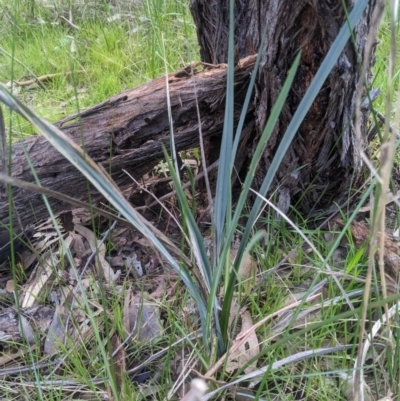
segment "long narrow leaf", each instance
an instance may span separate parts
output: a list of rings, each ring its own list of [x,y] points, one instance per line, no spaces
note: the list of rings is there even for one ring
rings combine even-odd
[[[229,233],[222,253],[221,258],[223,261],[224,255],[228,254],[230,248],[230,244],[234,234],[251,186],[255,172],[266,144],[272,133],[286,100],[288,94],[295,76],[300,59],[300,53],[296,58],[289,72],[281,91],[273,107],[271,113],[255,151],[243,187],[238,203],[236,207]],[[231,305],[238,268],[242,258],[244,250],[247,245],[248,236],[245,243],[242,239],[241,245],[246,245],[241,253],[237,253],[232,273],[230,274],[229,283],[226,289],[222,310],[221,329],[225,336],[224,339],[226,342],[228,326],[229,318],[229,312]],[[222,274],[222,266],[219,266],[219,274]],[[217,290],[215,287],[213,291]]]
[[[163,147],[164,156],[167,161],[170,173],[175,186],[176,193],[180,204],[180,208],[186,222],[189,232],[189,237],[191,241],[191,245],[195,258],[204,280],[204,283],[207,289],[208,294],[210,291],[212,276],[210,264],[204,244],[204,239],[200,232],[198,225],[197,225],[191,209],[188,203],[187,198],[183,190],[180,180],[167,152],[164,146]]]
[[[224,240],[225,224],[229,226],[229,222],[231,214],[231,175],[233,134],[234,126],[234,0],[230,0],[229,7],[229,37],[228,60],[227,86],[226,93],[226,101],[224,123],[219,162],[219,171],[217,181],[214,212],[215,234],[215,242],[213,264],[215,269],[217,257],[218,259],[222,245]]]
[[[201,288],[205,303],[212,298],[209,296],[212,280],[212,275],[211,268],[204,243],[204,239],[195,220],[178,176],[167,152],[164,146],[163,148],[164,156],[167,161],[172,179],[175,185],[176,192],[180,205],[180,209],[187,225],[191,242],[191,247],[193,252],[199,269],[203,279],[206,291],[202,288],[202,283],[198,282]],[[207,309],[206,319],[203,332],[204,340],[206,346],[210,345],[210,335],[212,314],[212,310]],[[212,303],[215,311],[217,306],[217,300],[215,296]],[[216,318],[217,332],[220,333],[218,320]],[[219,342],[222,342],[222,336],[218,334],[220,338]]]

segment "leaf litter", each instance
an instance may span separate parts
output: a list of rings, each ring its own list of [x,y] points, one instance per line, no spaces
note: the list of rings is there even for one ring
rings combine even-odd
[[[23,270],[30,269],[28,281],[16,286],[14,281],[6,280],[8,294],[18,291],[24,313],[21,319],[14,313],[14,325],[2,325],[0,312],[0,327],[9,327],[0,334],[0,343],[3,349],[7,367],[1,374],[12,378],[19,370],[12,370],[27,351],[23,346],[9,346],[23,340],[32,350],[42,343],[42,358],[51,357],[59,358],[71,338],[77,350],[94,341],[93,321],[104,334],[104,305],[100,299],[99,277],[104,279],[103,285],[107,295],[121,297],[123,333],[111,332],[112,361],[117,377],[117,387],[121,387],[121,378],[135,370],[128,347],[139,344],[150,350],[154,345],[163,340],[165,332],[165,322],[162,317],[162,299],[175,296],[176,276],[163,266],[162,260],[152,251],[145,251],[151,247],[148,241],[125,227],[118,227],[113,230],[110,243],[117,250],[111,255],[94,231],[85,226],[92,220],[81,211],[74,214],[74,222],[67,231],[62,225],[63,242],[62,246],[52,223],[48,221],[38,225],[32,243],[34,251],[25,255],[22,261]],[[230,350],[204,377],[211,378],[223,365],[226,373],[233,374],[244,367],[242,380],[251,380],[251,386],[257,386],[257,378],[267,371],[267,367],[261,368],[256,358],[265,343],[277,341],[290,325],[291,330],[297,330],[322,319],[321,311],[325,308],[343,302],[343,297],[326,298],[326,279],[310,289],[305,278],[300,286],[284,288],[288,298],[282,305],[282,310],[256,322],[243,300],[252,294],[255,288],[262,286],[265,276],[258,263],[247,253],[239,272],[242,293],[237,293],[231,311],[231,322],[236,321],[235,337]],[[273,365],[273,369],[308,358],[347,348],[345,344],[327,346],[313,352],[292,348],[288,345],[288,353],[293,355],[279,365]],[[297,254],[290,253],[289,261],[279,269],[275,270],[272,276],[276,283],[287,282],[296,264]],[[368,227],[360,223],[351,224],[351,234],[360,248],[368,238]],[[394,271],[398,255],[398,243],[389,237],[387,263],[392,263],[390,272]],[[182,317],[196,327],[196,309],[190,302],[182,306]],[[130,378],[134,381],[146,376],[146,363],[155,363],[151,357],[134,361],[137,366],[145,365]],[[83,300],[87,295],[95,321],[87,317]],[[347,243],[342,242],[343,259],[338,258],[331,263],[336,267],[345,260]],[[269,338],[259,338],[257,331],[262,327],[269,327]],[[238,394],[244,390],[239,381],[231,389],[231,395]],[[315,268],[306,262],[301,273],[306,276]],[[136,278],[125,290],[122,284],[129,275]],[[75,267],[69,265],[65,253],[72,252]],[[153,387],[151,394],[158,394],[163,388]],[[357,298],[359,292],[348,293],[349,298]],[[105,391],[113,398],[110,386],[106,385]],[[12,312],[9,308],[2,308],[3,315]],[[113,319],[113,309],[108,309],[106,313]],[[89,255],[94,255],[90,264],[86,266]],[[294,311],[301,304],[301,310]],[[156,272],[149,282],[152,272]],[[302,302],[307,293],[308,299]]]

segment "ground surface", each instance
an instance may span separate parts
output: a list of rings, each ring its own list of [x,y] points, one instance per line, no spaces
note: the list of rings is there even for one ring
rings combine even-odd
[[[210,374],[209,389],[213,390],[246,374],[255,376],[227,390],[227,399],[243,400],[252,397],[274,400],[352,400],[352,375],[359,337],[359,311],[352,313],[352,309],[360,306],[367,278],[368,258],[368,238],[370,234],[370,209],[356,212],[356,222],[346,227],[351,210],[345,210],[319,229],[292,213],[293,225],[277,218],[275,213],[264,213],[257,227],[265,230],[264,235],[244,261],[229,316],[231,326],[228,351],[220,364],[215,353],[208,354],[199,323],[198,308],[176,272],[144,235],[119,223],[103,236],[112,223],[82,210],[59,216],[59,232],[53,219],[37,224],[26,251],[0,269],[0,400],[109,399],[179,399],[188,389],[187,385],[192,377]],[[16,81],[13,92],[27,104],[51,121],[104,100],[122,90],[181,67],[197,57],[196,39],[186,2],[148,0],[143,2],[75,3],[70,7],[52,2],[0,2],[1,15],[0,82]],[[365,353],[365,391],[371,399],[395,399],[399,392],[399,331],[395,308],[386,329],[380,328],[385,311],[379,272],[376,268],[371,293],[372,304],[365,327],[368,334],[375,330],[377,339]],[[154,195],[159,197],[171,191],[169,166],[161,164],[141,180],[134,194],[135,204],[150,222],[170,238],[180,253],[179,263],[196,267],[193,242],[184,240],[188,222],[174,195],[164,202],[165,208],[152,204]],[[397,202],[390,202],[390,221],[383,253],[387,276],[387,290],[393,306],[398,293],[399,254],[396,234]],[[188,188],[186,193],[201,229],[207,251],[212,253],[211,222],[205,194]],[[386,24],[381,30],[382,46],[378,48],[376,72],[383,71],[387,63],[387,28]],[[34,130],[16,117],[6,128],[18,138]],[[199,149],[180,155],[195,176],[198,172]],[[217,298],[222,301],[228,286],[222,282]],[[379,141],[371,153],[375,163],[381,148]],[[386,90],[385,80],[379,75],[375,86]],[[375,106],[384,113],[384,102],[379,97]],[[230,263],[220,281],[227,282],[230,270]],[[190,182],[190,175],[184,174],[184,182]],[[232,245],[232,260],[237,246]],[[247,209],[241,221],[246,222]],[[238,227],[238,243],[242,227]]]

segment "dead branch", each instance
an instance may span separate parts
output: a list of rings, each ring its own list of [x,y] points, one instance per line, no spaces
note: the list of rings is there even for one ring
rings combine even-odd
[[[162,77],[121,93],[100,104],[63,119],[55,124],[77,143],[81,145],[90,156],[106,170],[110,172],[117,185],[123,190],[133,183],[122,170],[124,169],[138,180],[163,158],[162,145],[169,149],[169,128],[167,108],[166,77]],[[175,141],[178,152],[198,146],[199,140],[199,123],[197,115],[196,100],[200,111],[202,132],[204,138],[220,134],[223,128],[227,66],[223,65],[213,66],[198,63],[168,75]],[[88,183],[86,179],[41,136],[33,136],[19,143],[14,144],[12,148],[12,176],[33,183],[34,178],[24,152],[26,151],[43,186],[55,191],[74,196],[78,200],[87,201],[90,190],[92,203],[100,202],[101,197]],[[27,192],[18,188],[13,188],[14,212],[17,212],[23,225],[29,224],[47,217],[48,213],[41,195]],[[234,118],[238,119],[255,60],[255,56],[251,56],[239,61],[235,71],[235,100],[238,107]],[[0,220],[5,224],[9,223],[9,213],[7,197],[2,195],[0,202]],[[59,200],[48,198],[55,213],[70,209],[69,205]],[[252,105],[247,113],[252,112]]]

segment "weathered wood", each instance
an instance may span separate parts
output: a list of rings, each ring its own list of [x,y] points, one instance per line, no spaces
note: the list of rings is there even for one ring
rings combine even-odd
[[[127,170],[134,178],[139,178],[147,172],[163,158],[162,144],[169,148],[169,127],[167,105],[166,78],[161,77],[138,87],[121,93],[98,105],[83,111],[78,115],[70,116],[55,124],[76,142],[83,145],[86,152],[107,170],[112,172],[112,177],[122,190],[132,183],[130,179],[122,170]],[[205,138],[221,133],[223,124],[226,77],[227,70],[226,65],[212,66],[198,64],[168,75],[168,79],[175,140],[177,151],[195,147],[199,140],[199,124],[197,114],[197,102],[200,110],[202,133]],[[23,180],[34,182],[34,178],[25,156],[25,149],[43,186],[75,197],[80,200],[88,200],[88,184],[85,178],[41,136],[35,136],[13,145],[12,151],[12,175]],[[49,216],[41,195],[27,192],[18,188],[13,188],[14,210],[18,212],[23,225],[29,224]],[[236,69],[236,102],[239,106],[235,117],[238,118],[255,59],[254,55],[240,61]],[[7,224],[9,215],[7,198],[3,196],[0,201],[0,221]],[[71,207],[58,200],[50,199],[50,204],[56,213]],[[97,202],[102,198],[91,188],[92,201]]]
[[[297,203],[298,208],[307,214],[315,208],[325,210],[347,198],[349,188],[357,188],[356,178],[363,178],[360,173],[362,165],[356,144],[354,120],[357,93],[356,89],[360,74],[360,65],[368,35],[371,31],[374,37],[377,22],[373,20],[374,10],[378,11],[378,20],[382,12],[382,2],[371,0],[363,16],[354,30],[355,45],[349,41],[301,125],[294,140],[280,166],[271,192],[277,191],[280,207],[285,211],[289,206]],[[346,20],[342,2],[327,0],[312,1],[308,0],[235,0],[235,46],[237,55],[241,58],[257,52],[260,45],[263,32],[267,28],[259,72],[256,82],[255,129],[248,143],[249,155],[265,125],[267,119],[281,89],[288,72],[298,52],[302,52],[299,68],[285,106],[269,142],[266,147],[255,180],[256,186],[260,186],[286,130],[296,110],[332,44]],[[210,63],[227,63],[229,20],[229,2],[216,0],[191,0],[190,6],[197,29],[202,61]],[[366,128],[366,112],[361,121],[361,139],[367,143]],[[346,6],[349,13],[356,2],[352,0],[346,0]],[[366,62],[370,65],[373,55]]]

